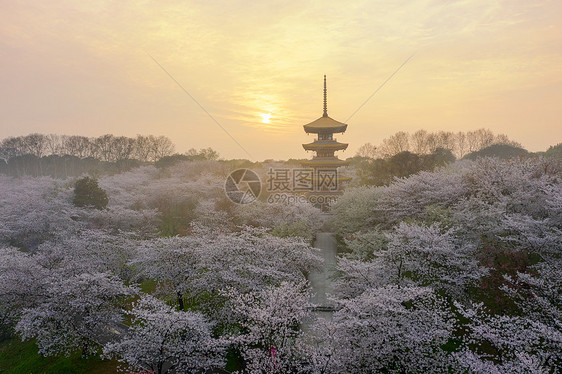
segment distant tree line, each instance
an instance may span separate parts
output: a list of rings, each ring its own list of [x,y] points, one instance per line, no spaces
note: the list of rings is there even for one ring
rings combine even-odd
[[[184,154],[180,154],[176,153],[172,155],[168,155],[161,158],[154,163],[157,168],[163,168],[171,166],[183,161],[211,160],[218,160],[219,156],[218,152],[209,147],[209,148],[197,150],[193,148],[189,150]]]
[[[112,173],[121,172],[145,163],[154,162],[173,153],[175,148],[171,140],[165,136],[139,135],[135,138],[108,134],[97,137],[73,136],[51,134],[47,135],[36,133],[30,135],[5,138],[0,143],[0,173],[15,176],[25,175],[63,177],[80,175],[84,173]]]
[[[422,155],[430,154],[439,148],[447,149],[451,151],[457,158],[461,158],[470,153],[475,152],[495,144],[504,144],[516,147],[521,147],[521,144],[511,140],[506,135],[502,134],[495,135],[493,132],[487,129],[477,129],[479,130],[464,132],[452,132],[448,131],[430,132],[423,130],[419,130],[412,134],[402,131],[398,132],[390,137],[383,140],[378,147],[371,144],[367,143],[360,147],[356,156],[374,158],[381,157],[385,158],[393,156],[399,153],[407,151],[415,154]]]
[[[481,157],[493,157],[501,159],[530,156],[541,156],[549,158],[562,158],[562,144],[550,147],[547,151],[530,153],[518,143],[510,140],[505,134],[495,135],[489,130],[483,128],[475,131],[453,133],[442,131],[431,133],[424,130],[420,130],[412,134],[404,132],[399,132],[386,139],[377,147],[368,142],[361,146],[354,157],[349,159],[356,168],[358,180],[356,182],[361,185],[372,185],[379,186],[391,184],[395,178],[403,178],[422,171],[431,171],[438,167],[454,161],[458,158],[474,160]]]
[[[148,136],[139,135],[135,138],[108,134],[97,137],[73,136],[51,134],[47,135],[36,133],[24,136],[10,137],[4,139],[0,144],[0,157],[6,161],[14,157],[26,155],[33,155],[39,158],[52,155],[57,156],[74,156],[82,159],[91,158],[106,162],[113,162],[126,159],[133,159],[143,162],[153,162],[174,152],[175,146],[168,137],[148,135]]]

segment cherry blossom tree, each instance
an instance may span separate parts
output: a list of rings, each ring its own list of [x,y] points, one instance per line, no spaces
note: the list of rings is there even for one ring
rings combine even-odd
[[[456,238],[452,229],[444,230],[437,224],[429,226],[405,223],[401,222],[393,231],[387,234],[389,240],[387,253],[381,253],[381,260],[393,264],[393,274],[399,281],[407,277],[418,284],[427,285],[432,284],[438,288],[450,285],[464,286],[472,280],[480,278],[485,272],[480,269],[474,257],[474,247]]]
[[[330,227],[339,234],[354,233],[372,228],[372,222],[373,212],[383,189],[372,187],[358,187],[356,188],[348,189],[338,200],[331,210],[332,216],[329,221]]]
[[[482,229],[492,231],[499,226],[493,223],[507,213],[523,213],[543,219],[550,200],[556,205],[556,193],[553,189],[559,189],[560,164],[548,159],[502,160],[490,158],[484,158],[473,161],[460,161],[433,172],[421,172],[408,178],[398,179],[388,187],[353,189],[346,192],[334,208],[334,222],[344,228],[352,222],[365,222],[359,229],[363,229],[366,223],[372,227],[378,224],[389,227],[409,217],[424,218],[427,214],[427,207],[434,206],[454,209],[453,217],[466,233],[478,231]],[[369,213],[365,213],[365,207],[373,207]]]
[[[177,311],[163,302],[149,295],[143,295],[128,313],[132,319],[132,324],[127,334],[120,341],[108,343],[104,347],[104,355],[108,357],[114,357],[130,366],[132,370],[148,369],[160,374],[166,373],[172,370],[183,373],[197,373],[212,366],[224,366],[224,341],[211,337],[211,325],[202,314],[189,311]]]
[[[211,289],[219,290],[226,286],[233,287],[241,291],[249,291],[258,290],[267,285],[280,283],[284,281],[299,282],[305,280],[307,273],[321,264],[321,259],[317,254],[318,250],[311,247],[304,239],[293,237],[282,238],[270,235],[264,229],[257,229],[246,227],[242,232],[206,237],[202,239],[208,244],[200,250],[201,255],[199,265],[204,271],[198,278],[201,285]],[[216,248],[209,251],[209,247]]]
[[[96,353],[98,346],[96,342],[100,341],[107,328],[121,321],[123,316],[122,303],[130,296],[136,293],[136,288],[126,286],[116,277],[102,273],[83,273],[69,278],[57,279],[52,277],[45,293],[45,298],[37,306],[24,309],[21,318],[16,327],[23,340],[36,339],[41,355],[52,355],[69,354],[76,350],[80,350],[84,356]]]
[[[210,295],[218,296],[219,291],[229,287],[235,288],[241,292],[256,291],[267,285],[290,281],[299,282],[305,280],[307,273],[321,263],[316,250],[300,238],[282,238],[270,235],[265,230],[248,227],[239,232],[230,233],[196,232],[187,237],[178,237],[145,241],[141,242],[137,250],[137,256],[130,263],[137,268],[140,276],[158,280],[163,290],[177,295],[178,303],[183,306],[183,296],[196,297],[206,295],[204,299],[211,303],[208,307],[216,311],[219,306],[211,302],[217,299],[206,297]]]
[[[184,310],[184,295],[189,289],[189,282],[194,276],[196,270],[197,252],[193,247],[197,245],[197,238],[189,237],[172,237],[141,241],[137,246],[135,256],[130,263],[136,270],[136,276],[140,279],[146,278],[156,280],[161,287],[160,291],[167,293],[173,293],[176,297],[180,310]]]
[[[447,358],[447,354],[441,348],[451,337],[454,326],[454,320],[444,301],[429,287],[407,287],[387,286],[368,289],[360,296],[347,300],[339,299],[340,307],[334,314],[331,322],[325,324],[327,330],[326,336],[330,337],[328,344],[338,348],[331,350],[332,355],[328,372],[377,373],[375,372],[408,373],[447,372],[452,364]]]
[[[20,317],[23,309],[36,306],[44,297],[47,286],[47,281],[50,276],[50,272],[38,264],[35,257],[14,248],[6,247],[8,248],[0,248],[0,325],[11,329],[16,324]]]
[[[303,331],[299,329],[300,324],[311,315],[310,291],[305,283],[282,282],[279,286],[267,286],[259,291],[240,293],[236,290],[230,290],[227,294],[232,306],[234,317],[240,326],[239,333],[231,339],[241,353],[245,363],[245,371],[253,373],[276,373],[301,372],[306,366],[306,362],[302,362],[303,357],[302,347],[298,345],[303,338]]]
[[[455,356],[461,365],[468,368],[472,373],[502,373],[506,372],[515,373],[554,373],[562,366],[562,356],[560,349],[562,345],[562,329],[560,323],[560,309],[557,310],[557,319],[550,323],[523,316],[494,315],[486,311],[481,304],[476,304],[468,309],[457,303],[457,307],[464,317],[469,320],[468,326],[470,333],[465,339],[462,350],[456,353]],[[493,348],[483,349],[487,346]]]
[[[260,202],[258,201],[252,204],[237,205],[233,212],[235,221],[240,224],[258,227],[272,228],[272,233],[278,236],[300,236],[312,241],[315,234],[324,223],[321,210],[308,203],[300,203],[298,202],[285,204]]]
[[[56,269],[60,273],[71,275],[94,272],[106,272],[117,276],[126,281],[130,281],[132,275],[128,263],[133,258],[136,242],[134,234],[123,232],[109,232],[105,230],[84,229],[72,236],[58,235],[51,241],[41,244],[36,251],[36,261],[47,269]]]
[[[462,181],[462,175],[458,169],[462,169],[462,164],[455,164],[455,170],[451,165],[436,173],[423,171],[408,178],[395,180],[395,182],[389,186],[380,188],[381,195],[376,204],[373,210],[371,218],[372,223],[377,223],[388,226],[396,223],[408,217],[423,217],[426,213],[426,207],[432,205],[437,205],[443,207],[448,207],[463,198],[466,194],[466,189]]]
[[[36,339],[42,355],[55,355],[80,350],[89,355],[107,341],[108,331],[122,320],[128,308],[133,322],[129,332],[106,346],[105,353],[136,369],[185,372],[223,364],[225,346],[238,351],[246,363],[245,372],[321,373],[458,372],[492,373],[555,372],[560,365],[561,307],[562,171],[560,161],[540,157],[512,160],[483,159],[458,161],[442,168],[394,180],[389,186],[349,188],[332,210],[329,224],[341,239],[334,292],[330,297],[335,310],[329,319],[312,307],[306,277],[323,263],[310,241],[323,224],[321,212],[307,204],[282,205],[259,202],[253,205],[236,205],[227,201],[223,189],[225,177],[239,163],[207,160],[187,161],[163,167],[145,166],[123,173],[99,177],[99,186],[108,192],[107,210],[95,211],[72,206],[72,179],[0,177],[0,286],[0,319],[5,331],[14,328],[25,339]],[[416,147],[427,150],[440,142],[451,144],[451,134],[420,134]],[[137,291],[131,281],[156,280],[156,291],[131,304]],[[122,145],[116,152],[106,149],[109,159],[132,152],[125,139],[106,138]],[[270,164],[255,166],[258,174],[265,175]],[[165,231],[161,228],[169,221],[181,229]],[[155,153],[145,148],[141,157],[154,158]],[[288,167],[283,162],[270,165]]]
[[[562,365],[562,356],[560,348],[562,344],[562,265],[559,257],[555,262],[542,262],[532,267],[536,274],[519,273],[515,276],[504,276],[508,282],[501,288],[520,309],[516,315],[495,314],[486,309],[482,303],[467,306],[456,304],[457,308],[469,322],[467,326],[469,333],[465,338],[462,350],[455,355],[460,363],[476,373],[492,372],[535,373],[555,373]],[[481,349],[490,345],[493,349]]]
[[[397,179],[391,186],[361,191],[364,201],[353,206],[336,206],[334,222],[341,222],[350,253],[338,260],[340,277],[337,281],[338,296],[347,302],[356,302],[373,288],[427,286],[437,292],[446,291],[447,298],[455,303],[457,310],[463,317],[457,320],[457,333],[464,338],[459,350],[447,359],[453,370],[476,372],[551,372],[560,365],[560,267],[560,244],[562,228],[560,224],[560,164],[541,158],[505,161],[486,158],[470,162],[462,161],[433,172],[423,172],[405,179]],[[359,201],[360,191],[351,189],[342,200]],[[489,309],[499,302],[513,304],[509,309],[501,308]],[[500,281],[480,283],[493,273]],[[485,299],[488,306],[476,303],[479,298]],[[365,213],[364,206],[371,206],[371,213]],[[470,286],[478,286],[478,294]],[[356,227],[346,222],[357,222]]]
[[[437,289],[445,290],[450,294],[454,294],[458,297],[466,291],[467,286],[473,283],[486,273],[485,269],[480,267],[474,257],[476,247],[456,238],[452,229],[444,230],[437,224],[429,226],[414,224],[409,224],[402,222],[393,230],[387,233],[384,238],[379,235],[365,234],[356,236],[354,240],[349,241],[353,247],[370,248],[369,255],[369,260],[343,258],[339,260],[338,267],[341,273],[341,277],[337,282],[339,290],[345,295],[355,295],[371,287],[393,284],[400,285],[415,284],[423,286],[431,285]]]
[[[65,187],[62,183],[47,177],[35,178],[28,177],[18,178],[12,178],[0,175],[0,190],[4,193],[0,194],[0,243],[30,250],[34,249],[41,243],[52,238],[56,235],[68,232],[73,232],[83,226],[81,222],[73,219],[80,216],[79,210],[71,205],[72,190]]]

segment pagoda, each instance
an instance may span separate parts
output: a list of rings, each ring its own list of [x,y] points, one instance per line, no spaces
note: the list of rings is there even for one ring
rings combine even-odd
[[[344,133],[348,125],[335,120],[329,117],[327,111],[327,94],[326,77],[324,74],[324,100],[323,115],[314,121],[303,126],[306,133],[310,133],[317,134],[317,139],[310,143],[303,144],[303,148],[307,151],[313,151],[317,154],[310,160],[303,161],[302,166],[314,169],[313,172],[314,191],[307,194],[312,195],[325,196],[327,200],[334,201],[338,195],[341,195],[341,182],[349,181],[352,178],[337,176],[337,168],[340,166],[348,165],[349,161],[341,160],[335,155],[335,151],[344,150],[348,147],[348,144],[339,142],[334,137],[334,133]]]

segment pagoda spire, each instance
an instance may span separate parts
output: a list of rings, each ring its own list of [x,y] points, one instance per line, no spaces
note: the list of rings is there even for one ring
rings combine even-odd
[[[327,111],[327,84],[326,75],[324,75],[323,108],[323,116],[310,123],[304,125],[304,131],[308,134],[317,134],[317,137],[311,143],[303,144],[303,148],[307,151],[312,151],[316,154],[309,160],[303,160],[301,163],[304,168],[308,169],[312,169],[305,181],[309,181],[308,189],[305,193],[311,203],[324,211],[328,211],[329,207],[342,193],[342,183],[350,180],[350,177],[338,175],[337,171],[338,167],[351,164],[349,160],[341,160],[335,154],[335,152],[346,150],[349,144],[339,142],[334,138],[334,134],[339,133],[344,133],[348,125],[330,118]]]
[[[324,75],[324,102],[323,113],[323,117],[328,117],[327,110],[327,88],[326,79],[326,75]]]

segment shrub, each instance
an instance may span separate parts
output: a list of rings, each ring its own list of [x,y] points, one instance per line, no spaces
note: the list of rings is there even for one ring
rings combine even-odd
[[[74,198],[73,202],[75,206],[81,207],[88,206],[92,206],[99,210],[103,209],[107,206],[108,202],[108,197],[106,191],[99,187],[96,179],[88,177],[85,177],[78,180],[75,184],[74,194]]]

